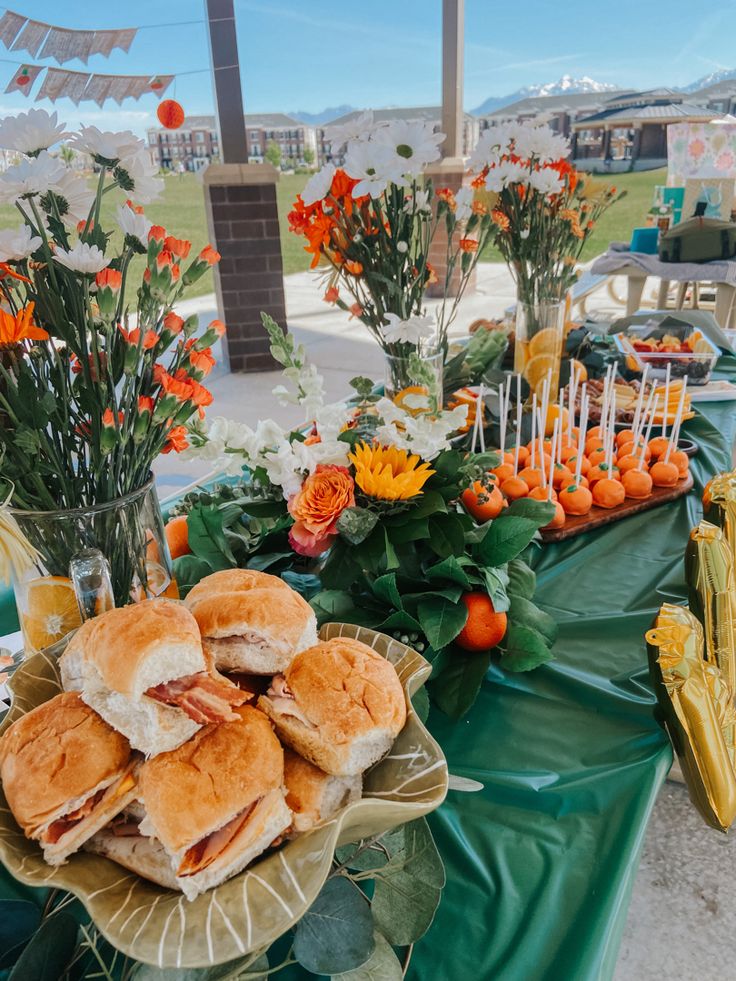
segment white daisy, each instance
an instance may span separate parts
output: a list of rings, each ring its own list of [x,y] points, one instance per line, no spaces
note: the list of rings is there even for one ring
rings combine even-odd
[[[143,245],[147,244],[148,233],[153,224],[144,215],[136,212],[125,203],[117,208],[116,213],[116,219],[119,226],[125,235],[129,235],[137,240]]]
[[[440,158],[439,146],[445,138],[444,133],[434,133],[432,122],[418,121],[393,120],[386,126],[378,130],[372,135],[371,142],[389,148],[395,156],[397,169],[402,173],[416,177],[420,174],[424,166]]]
[[[121,166],[127,173],[133,182],[134,187],[131,193],[135,201],[141,204],[146,204],[157,199],[164,190],[164,181],[158,176],[158,166],[152,162],[145,152],[140,152],[122,162]]]
[[[535,125],[528,123],[518,125],[514,134],[514,150],[517,155],[525,159],[534,159],[542,164],[568,157],[570,150],[569,140],[563,136],[556,134],[546,125]]]
[[[418,345],[424,340],[428,340],[434,336],[436,331],[436,321],[433,315],[415,315],[403,320],[393,313],[386,313],[384,319],[384,325],[382,329],[384,340],[388,343],[395,343],[400,342]]]
[[[23,159],[17,164],[10,167],[0,175],[0,200],[13,202],[25,196],[44,194],[62,177],[66,170],[62,162],[50,156],[47,150],[42,150],[37,157]]]
[[[455,195],[456,206],[455,213],[455,219],[459,222],[467,221],[472,213],[472,205],[474,197],[474,190],[470,187],[461,187]]]
[[[316,173],[310,177],[306,184],[302,193],[302,199],[305,205],[310,205],[325,198],[331,187],[336,168],[333,164],[327,163]]]
[[[101,130],[95,126],[81,127],[79,134],[74,134],[70,142],[70,146],[77,151],[89,154],[99,162],[114,164],[119,161],[128,159],[144,149],[145,144],[130,131],[114,132]]]
[[[372,142],[356,141],[349,145],[344,164],[344,171],[359,182],[353,189],[352,194],[354,198],[369,195],[374,198],[380,196],[390,183],[404,183],[401,170],[396,165],[396,156],[389,147]]]
[[[527,167],[508,161],[503,161],[497,165],[491,168],[486,178],[485,186],[488,191],[493,191],[500,192],[510,184],[515,183],[522,183],[527,179],[529,172]]]
[[[4,229],[0,231],[0,262],[16,261],[27,258],[42,244],[42,238],[34,236],[29,226],[24,224],[15,229]]]
[[[559,193],[564,188],[564,183],[557,172],[551,168],[544,167],[538,170],[533,170],[527,179],[530,186],[541,194],[548,196]]]
[[[69,250],[57,248],[54,254],[54,258],[60,264],[73,271],[89,274],[95,274],[108,266],[109,261],[97,246],[81,242],[77,242],[75,246]]]
[[[368,110],[361,113],[356,117],[341,124],[327,126],[327,134],[330,140],[330,148],[333,153],[337,153],[347,144],[356,139],[367,139],[374,129],[374,119],[372,110]]]
[[[0,121],[0,148],[17,151],[28,154],[34,154],[53,145],[60,140],[65,130],[65,123],[59,124],[57,113],[50,114],[42,109],[32,109],[27,112],[22,112],[15,116],[9,116]]]
[[[49,188],[53,193],[62,197],[66,203],[68,209],[62,216],[65,223],[76,225],[79,221],[86,221],[95,199],[95,194],[89,187],[85,178],[76,174],[69,169],[65,169],[63,175]]]

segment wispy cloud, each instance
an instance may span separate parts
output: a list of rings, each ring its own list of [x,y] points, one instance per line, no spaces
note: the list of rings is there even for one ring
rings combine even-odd
[[[467,78],[480,77],[505,71],[514,70],[526,70],[531,68],[547,66],[558,64],[569,64],[586,56],[579,54],[564,54],[542,58],[525,60],[494,65],[470,72],[465,73]]]

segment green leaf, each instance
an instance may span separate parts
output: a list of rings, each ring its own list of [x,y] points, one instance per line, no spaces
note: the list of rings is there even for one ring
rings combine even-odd
[[[193,508],[187,517],[188,540],[189,546],[194,556],[205,561],[213,572],[235,567],[237,563],[224,532],[222,515],[217,507],[200,507]]]
[[[450,555],[426,570],[426,579],[430,582],[448,580],[457,584],[467,590],[470,586],[470,581],[462,566],[454,555]]]
[[[377,928],[392,945],[407,945],[418,940],[430,926],[440,899],[445,880],[443,865],[426,821],[421,819],[402,826],[382,841],[391,853],[391,859],[376,875],[372,907],[373,917]]]
[[[495,568],[490,567],[482,570],[483,577],[487,592],[491,599],[495,612],[499,613],[506,612],[509,608],[509,600],[506,589],[509,581],[508,575],[503,567]]]
[[[78,925],[73,916],[66,912],[60,911],[50,916],[43,922],[21,954],[10,974],[8,981],[56,981],[63,976],[66,968],[74,954],[77,944]]]
[[[285,513],[285,502],[281,501],[266,501],[251,500],[243,502],[240,506],[241,510],[247,514],[257,517],[278,517]]]
[[[379,624],[378,629],[384,632],[398,630],[421,631],[421,625],[414,617],[404,610],[396,610],[389,615],[386,619]]]
[[[423,492],[421,497],[417,503],[411,510],[412,519],[423,517],[428,517],[438,513],[447,513],[447,506],[445,500],[439,492],[430,489]]]
[[[445,450],[436,457],[431,463],[437,477],[450,480],[454,478],[463,462],[463,455],[457,450]]]
[[[355,610],[355,605],[353,599],[347,592],[340,590],[322,590],[314,595],[309,601],[320,624],[326,621],[333,620],[339,621]]]
[[[415,520],[413,519],[398,526],[385,526],[387,534],[394,545],[399,545],[429,538],[431,534],[428,521],[422,517]]]
[[[478,557],[483,564],[489,566],[497,566],[504,565],[523,551],[532,540],[537,532],[538,526],[537,522],[529,518],[503,514],[491,522],[491,526],[486,536],[477,548]]]
[[[371,588],[375,596],[384,603],[398,610],[402,609],[402,601],[396,583],[396,574],[392,572],[381,576],[372,583]]]
[[[269,963],[266,954],[255,953],[211,968],[170,968],[162,969],[142,963],[137,966],[132,976],[132,981],[230,981],[237,977],[238,981],[260,981],[268,975]]]
[[[450,650],[445,666],[432,681],[432,695],[439,708],[453,720],[458,720],[469,710],[477,697],[491,660],[491,652],[465,652],[455,646]]]
[[[345,508],[339,517],[336,525],[338,533],[351,544],[356,545],[360,544],[368,537],[375,527],[378,521],[378,515],[374,512],[364,508],[356,507]]]
[[[552,656],[544,637],[536,630],[530,627],[518,625],[511,625],[507,633],[506,648],[500,659],[501,668],[514,672],[522,672],[531,670],[551,660]]]
[[[265,571],[283,560],[293,560],[294,556],[293,552],[283,553],[285,552],[264,552],[248,556],[246,567],[258,571]]]
[[[451,601],[444,597],[434,594],[431,594],[420,600],[417,607],[418,617],[423,631],[432,647],[437,650],[443,647],[451,641],[461,632],[467,620],[468,612],[464,604]]]
[[[321,584],[320,580],[316,575],[309,573],[302,573],[291,570],[286,570],[281,573],[281,578],[295,591],[308,601],[314,596],[321,591]]]
[[[451,555],[459,555],[463,553],[465,548],[465,535],[463,525],[457,516],[450,514],[430,518],[429,525],[430,534],[429,543],[430,548],[441,558],[445,558]]]
[[[353,971],[333,976],[331,981],[402,981],[403,975],[402,967],[394,951],[382,934],[374,934],[375,948],[368,961]]]
[[[386,566],[388,570],[397,569],[401,566],[395,549],[389,537],[388,530],[384,529]]]
[[[555,512],[554,504],[549,502],[536,500],[532,498],[521,498],[513,502],[506,511],[504,515],[509,515],[528,518],[536,522],[539,528],[543,527],[551,521]]]
[[[338,540],[332,545],[327,559],[321,571],[320,576],[323,586],[328,589],[337,589],[353,582],[360,570],[358,563],[354,559],[350,549],[344,542]]]
[[[521,596],[514,596],[511,600],[509,618],[512,626],[519,625],[533,628],[541,635],[550,647],[555,643],[558,633],[558,625],[552,616],[538,608],[534,603]]]
[[[13,948],[20,948],[34,933],[38,929],[41,919],[41,911],[35,904],[24,900],[7,899],[0,902],[0,961],[4,962],[6,954],[10,953]]]
[[[374,387],[374,382],[370,379],[364,376],[356,376],[349,381],[350,387],[355,391],[359,398],[364,399],[368,397],[372,394]]]
[[[531,599],[534,595],[536,588],[536,576],[532,569],[521,559],[517,558],[512,560],[508,565],[509,582],[508,591],[511,596],[520,596],[527,599]]]
[[[334,876],[327,880],[313,904],[297,924],[294,937],[294,956],[303,967],[316,974],[339,974],[356,968],[366,962],[375,948],[371,910],[360,890],[343,876]]]
[[[209,564],[203,560],[193,555],[183,555],[173,561],[173,572],[179,591],[180,597],[184,599],[192,587],[205,577],[211,574],[212,570]]]

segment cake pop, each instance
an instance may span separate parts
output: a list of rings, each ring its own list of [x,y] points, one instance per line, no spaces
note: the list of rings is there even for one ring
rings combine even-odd
[[[566,519],[565,513],[559,501],[553,501],[555,511],[552,520],[540,530],[553,530],[564,526]]]
[[[664,487],[670,487],[676,485],[679,479],[679,471],[677,466],[673,463],[662,460],[658,460],[652,466],[650,470],[650,475],[655,486]]]
[[[587,455],[590,466],[594,467],[605,461],[606,457],[606,450],[604,446],[600,445],[589,453]]]
[[[618,480],[605,477],[595,482],[592,492],[594,503],[598,506],[608,509],[612,509],[618,506],[624,501],[625,495],[623,484]]]
[[[584,454],[580,456],[581,464],[580,471],[582,475],[587,475],[591,467],[590,461]],[[575,472],[578,470],[577,463],[579,458],[577,452],[566,461],[566,465]]]
[[[503,507],[504,498],[497,486],[485,488],[480,481],[476,481],[471,488],[466,489],[461,496],[462,502],[469,514],[480,523],[490,520],[498,516]]]
[[[668,361],[666,370],[664,400],[662,412],[661,435],[653,439],[648,443],[652,456],[657,460],[666,453],[669,445],[667,438],[667,422],[669,410],[671,363]]]
[[[617,432],[615,439],[617,448],[619,448],[626,443],[634,440],[634,433],[632,429],[624,429]]]
[[[689,469],[689,460],[687,456],[684,452],[677,449],[684,408],[685,396],[688,376],[686,374],[682,380],[682,385],[675,418],[672,429],[669,445],[664,457],[664,462],[674,464],[678,470],[678,477],[681,478],[685,476]]]
[[[500,486],[500,490],[505,497],[512,501],[528,496],[529,492],[529,488],[525,481],[518,476],[512,475],[502,482]]]
[[[642,444],[641,438],[636,442],[633,440],[627,442],[620,447],[617,457],[617,461],[629,455],[634,454],[634,451],[640,449]],[[649,461],[652,452],[648,446],[644,446],[645,454],[645,460]]]
[[[677,409],[666,451],[652,466],[650,470],[650,475],[655,486],[668,487],[675,486],[680,478],[679,466],[670,460],[679,435],[679,430],[682,416],[687,380],[686,374],[682,381],[682,387]]]
[[[613,466],[609,468],[605,462],[599,465],[591,468],[587,475],[588,482],[590,487],[594,488],[596,483],[603,479],[618,479],[620,476],[620,472],[617,467]]]
[[[531,499],[543,501],[550,499],[548,493],[548,488],[544,486],[539,486],[529,491],[528,497]],[[552,490],[551,500],[556,501],[558,500],[558,496],[556,492]]]
[[[635,469],[638,469],[639,459],[635,454],[632,453],[618,459],[616,465],[619,471],[621,478],[628,472]]]
[[[565,465],[560,463],[553,464],[552,474],[553,486],[555,490],[559,490],[563,486],[571,482],[573,477],[572,471]]]
[[[520,471],[519,476],[527,485],[530,491],[531,490],[542,485],[542,476],[541,472],[536,465],[537,459],[537,449],[536,428],[537,406],[536,394],[533,394],[531,420],[532,418],[532,438],[528,446],[528,461],[529,465],[525,467]]]
[[[603,443],[599,435],[591,435],[589,430],[584,448],[586,456],[590,456],[594,451],[603,447]]]
[[[689,470],[689,458],[685,452],[680,450],[675,450],[671,453],[669,462],[677,466],[680,479],[686,476]]]
[[[499,484],[503,483],[505,480],[514,475],[514,467],[512,463],[502,463],[490,472],[495,475]]]
[[[586,514],[590,511],[593,499],[590,491],[587,487],[573,483],[561,490],[559,496],[559,501],[566,514],[575,515],[582,515]]]
[[[634,499],[645,499],[651,495],[653,483],[652,478],[646,470],[631,469],[623,473],[621,481],[626,497]]]

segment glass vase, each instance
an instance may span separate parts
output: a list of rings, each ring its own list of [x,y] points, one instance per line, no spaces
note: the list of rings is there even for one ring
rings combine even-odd
[[[559,301],[526,303],[520,300],[516,305],[515,328],[514,372],[522,375],[529,385],[531,392],[541,399],[545,383],[549,378],[549,393],[551,401],[556,398],[559,387],[560,367],[563,347],[565,308],[565,299]]]
[[[36,551],[31,567],[12,584],[27,653],[61,647],[70,633],[85,619],[113,605],[119,606],[162,595],[178,598],[178,591],[172,572],[172,565],[164,531],[164,523],[152,475],[141,488],[111,502],[84,508],[54,511],[36,511],[9,509],[21,532]]]
[[[396,354],[385,352],[386,364],[384,389],[385,395],[393,400],[397,405],[414,415],[428,413],[435,414],[442,409],[443,397],[443,384],[444,352],[437,348],[425,349],[413,348],[409,351]]]

